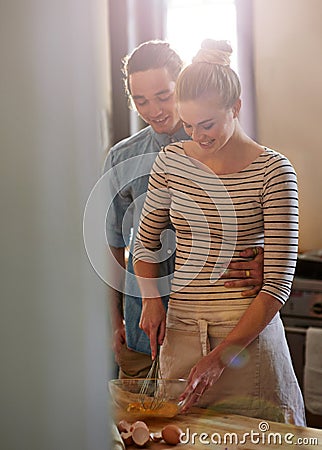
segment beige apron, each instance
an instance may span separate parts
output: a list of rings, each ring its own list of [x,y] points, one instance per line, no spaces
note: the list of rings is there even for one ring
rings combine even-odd
[[[278,313],[258,337],[245,349],[238,356],[224,372],[216,383],[204,393],[199,402],[198,406],[254,417],[304,426],[305,422],[304,403],[292,365],[283,325]],[[170,299],[168,308],[166,336],[160,352],[160,365],[162,377],[167,378],[187,378],[191,369],[201,357],[210,352],[236,325],[242,315],[253,299],[237,301],[178,301]]]

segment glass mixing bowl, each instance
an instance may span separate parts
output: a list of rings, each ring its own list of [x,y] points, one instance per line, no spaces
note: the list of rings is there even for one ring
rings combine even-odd
[[[187,382],[185,379],[154,379],[143,378],[139,379],[113,379],[108,382],[110,392],[114,405],[121,414],[128,417],[163,417],[172,418],[180,412],[179,397],[184,390]]]

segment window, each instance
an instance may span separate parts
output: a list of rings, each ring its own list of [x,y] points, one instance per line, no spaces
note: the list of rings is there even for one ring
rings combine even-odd
[[[254,86],[255,85],[253,67],[253,38],[252,31],[253,25],[252,0],[244,0],[240,2],[233,0],[165,0],[167,4],[167,14],[165,38],[175,48],[186,63],[190,63],[192,58],[198,51],[203,40],[208,38],[230,41],[233,51],[231,58],[231,67],[236,71],[240,78],[242,86],[242,106],[240,117],[241,124],[248,135],[256,140],[256,104]]]
[[[237,43],[236,20],[236,9],[234,0],[167,0],[167,15],[166,38],[177,51],[186,63],[190,63],[192,58],[197,52],[202,41],[207,38],[228,40],[232,44],[233,52],[231,59],[231,66],[237,71]]]

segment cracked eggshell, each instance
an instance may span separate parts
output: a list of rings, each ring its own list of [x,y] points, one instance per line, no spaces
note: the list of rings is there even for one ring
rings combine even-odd
[[[120,420],[117,425],[117,427],[120,433],[123,432],[129,432],[131,427],[131,424],[125,420]]]
[[[128,446],[128,445],[132,445],[133,443],[132,433],[130,432],[126,432],[124,431],[120,433],[121,436],[125,445]]]
[[[140,421],[136,421],[138,422],[133,423],[130,430],[131,432],[133,441],[137,446],[142,447],[150,440],[150,432],[148,427],[145,422]]]
[[[159,442],[163,439],[162,437],[162,433],[160,432],[153,432],[155,433],[151,433],[150,436],[154,443],[155,442]]]

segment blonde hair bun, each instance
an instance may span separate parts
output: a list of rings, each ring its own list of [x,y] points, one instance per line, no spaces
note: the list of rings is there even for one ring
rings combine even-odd
[[[200,49],[192,61],[194,63],[201,63],[216,64],[224,66],[230,66],[230,56],[232,53],[232,49],[230,44],[228,41],[222,40],[205,39],[202,43]]]

